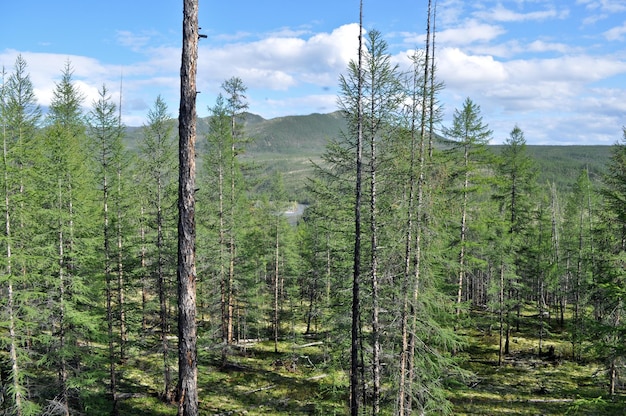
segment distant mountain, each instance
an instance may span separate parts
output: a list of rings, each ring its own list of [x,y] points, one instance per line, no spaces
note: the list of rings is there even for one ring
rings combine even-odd
[[[246,118],[246,132],[253,140],[247,147],[249,152],[293,154],[300,154],[313,152],[322,153],[329,139],[337,138],[346,125],[344,119],[339,112],[325,114],[314,113],[309,115],[280,117],[267,120],[251,115]]]
[[[305,183],[305,177],[313,172],[310,160],[319,161],[328,141],[339,137],[346,127],[346,123],[340,112],[331,113],[289,116],[267,119],[251,113],[245,114],[245,129],[247,136],[254,140],[246,146],[245,157],[261,164],[266,172],[277,170],[282,171],[285,175],[286,186],[296,195],[300,195]],[[540,146],[528,145],[529,153],[537,163],[539,170],[539,184],[554,182],[560,190],[568,190],[575,181],[582,169],[588,168],[592,180],[597,182],[601,179],[610,155],[611,146]],[[127,127],[127,144],[130,150],[135,149],[141,133],[141,127]],[[208,129],[209,117],[198,119],[198,149]],[[496,153],[502,149],[503,145],[492,145]]]

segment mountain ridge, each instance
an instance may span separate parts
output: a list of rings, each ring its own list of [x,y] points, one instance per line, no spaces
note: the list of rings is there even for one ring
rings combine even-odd
[[[313,113],[306,115],[292,115],[267,119],[249,112],[244,114],[244,124],[245,134],[252,139],[246,146],[244,158],[266,165],[265,172],[280,171],[285,175],[296,176],[287,178],[286,185],[298,194],[303,189],[306,176],[314,172],[310,159],[319,162],[329,140],[339,138],[348,125],[339,110],[331,113]],[[528,153],[536,161],[539,171],[539,184],[555,183],[559,189],[567,190],[572,186],[580,172],[587,168],[593,181],[599,181],[603,174],[610,155],[611,146],[605,145],[527,145]],[[198,148],[201,153],[203,137],[207,134],[210,117],[198,118]],[[135,148],[141,133],[141,127],[127,127],[127,139],[129,148]],[[496,144],[488,146],[497,152],[505,145]],[[176,119],[172,119],[172,123],[176,124]]]

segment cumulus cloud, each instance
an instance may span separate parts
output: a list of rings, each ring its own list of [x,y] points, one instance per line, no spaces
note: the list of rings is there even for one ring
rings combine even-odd
[[[500,26],[483,23],[477,20],[472,19],[466,21],[462,24],[452,28],[445,29],[437,33],[437,39],[440,44],[448,46],[452,46],[469,45],[478,42],[487,42],[495,39],[505,33],[505,29]]]
[[[238,35],[235,41],[224,43],[220,46],[210,45],[206,41],[200,42],[198,68],[198,88],[206,93],[199,96],[199,102],[212,97],[223,81],[233,76],[239,76],[253,93],[259,93],[250,98],[265,114],[293,113],[295,108],[305,108],[317,111],[334,111],[336,97],[334,93],[340,73],[345,70],[350,60],[356,57],[358,24],[346,24],[329,32],[311,33],[302,29],[292,30],[285,28],[268,34],[253,42],[243,42]],[[55,86],[66,62],[70,61],[74,71],[73,78],[85,98],[86,110],[98,96],[98,92],[104,83],[112,93],[115,103],[119,100],[121,77],[123,81],[123,116],[125,123],[130,124],[145,118],[145,113],[158,93],[163,95],[172,110],[176,108],[179,85],[180,47],[159,43],[162,39],[158,33],[117,31],[117,42],[125,48],[136,53],[138,58],[126,65],[118,65],[83,56],[48,53],[21,52],[13,50],[0,51],[0,65],[4,65],[9,73],[17,55],[21,53],[28,64],[28,68],[38,102],[42,106],[49,106]],[[296,88],[302,88],[308,85],[310,90],[300,92],[298,97],[290,97],[286,92]],[[326,91],[330,86],[333,90],[327,94],[320,94],[312,91]],[[267,92],[273,92],[263,99],[263,95]]]
[[[484,56],[468,55],[458,48],[443,48],[438,55],[438,61],[439,75],[445,80],[446,84],[457,87],[468,85],[476,86],[504,82],[507,78],[506,72],[502,63],[497,61],[491,56]]]
[[[437,54],[438,76],[446,85],[441,98],[448,116],[468,96],[481,106],[485,120],[493,130],[496,143],[504,140],[515,123],[519,123],[530,143],[569,143],[575,140],[611,144],[619,135],[626,108],[626,93],[620,86],[612,86],[610,79],[626,74],[626,63],[612,55],[596,56],[584,41],[575,43],[531,30],[515,32],[520,27],[536,27],[550,20],[573,19],[557,1],[517,0],[513,10],[502,5],[513,3],[494,0],[467,2],[460,0],[440,0],[437,13]],[[247,87],[251,110],[266,117],[313,112],[330,112],[336,109],[338,76],[345,71],[350,60],[356,58],[358,24],[346,24],[327,31],[315,32],[311,27],[281,28],[265,33],[237,32],[231,35],[216,34],[200,41],[198,68],[198,110],[214,104],[214,97],[223,81],[233,76],[241,77]],[[118,31],[116,41],[133,60],[125,65],[74,55],[21,52],[27,62],[39,103],[44,106],[49,105],[55,82],[60,79],[62,69],[68,60],[73,64],[75,81],[86,98],[87,108],[98,96],[98,91],[105,82],[117,104],[119,97],[118,85],[123,74],[124,122],[130,125],[141,125],[157,94],[164,96],[174,116],[178,105],[180,46],[160,33],[147,31]],[[394,61],[407,68],[411,48],[424,43],[424,32],[398,31],[384,36],[397,42],[391,45]],[[608,16],[626,4],[625,0],[578,0],[566,5],[572,12],[588,10],[576,16],[579,23],[586,16]],[[598,39],[621,41],[626,35],[626,26],[596,29],[593,38],[596,47]],[[0,63],[10,72],[18,50],[0,50]],[[599,26],[608,22],[587,18],[587,23]]]
[[[336,84],[339,73],[345,69],[348,63],[355,55],[357,44],[358,24],[349,24],[340,27],[329,33],[319,33],[306,38],[290,36],[272,36],[250,43],[238,43],[228,44],[217,48],[201,45],[199,53],[199,78],[207,84],[217,84],[233,76],[240,76],[249,88],[266,88],[276,90],[283,90],[304,83],[308,83],[323,86]]]
[[[83,56],[46,53],[20,52],[11,49],[0,52],[0,65],[4,66],[8,74],[12,71],[14,63],[18,55],[22,56],[27,64],[27,71],[33,84],[33,88],[39,104],[43,106],[49,106],[56,83],[60,80],[63,68],[69,61],[73,70],[73,78],[77,81],[77,86],[85,98],[85,102],[90,104],[92,100],[97,98],[97,86],[110,80],[111,73],[117,73],[119,78],[119,69],[114,71],[112,67],[101,63],[95,59]]]

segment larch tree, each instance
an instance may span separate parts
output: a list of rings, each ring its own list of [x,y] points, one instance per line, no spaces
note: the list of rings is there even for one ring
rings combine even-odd
[[[453,117],[452,126],[444,131],[454,148],[460,150],[459,172],[460,184],[460,215],[458,244],[457,279],[457,306],[456,313],[458,317],[461,313],[463,297],[463,287],[466,282],[467,265],[468,223],[469,199],[471,194],[476,193],[479,189],[478,185],[481,181],[481,169],[487,162],[486,158],[487,152],[486,148],[492,133],[487,124],[484,124],[480,112],[480,107],[467,97],[461,109],[456,109]]]
[[[597,294],[603,301],[596,306],[594,313],[596,323],[593,336],[596,341],[593,346],[605,360],[609,383],[608,389],[611,396],[615,395],[620,375],[623,371],[623,364],[626,360],[626,350],[624,342],[626,305],[626,220],[626,143],[626,128],[623,128],[623,138],[613,145],[607,171],[601,192],[603,199],[602,221],[597,226],[597,235],[598,255],[596,260]]]
[[[361,383],[359,383],[359,374],[363,365],[359,355],[361,319],[360,312],[361,251],[361,223],[363,195],[363,70],[363,1],[360,0],[358,46],[358,58],[356,63],[350,62],[351,73],[357,76],[351,81],[356,82],[356,91],[351,88],[349,80],[342,77],[343,93],[350,100],[344,106],[345,111],[351,109],[355,112],[354,117],[354,125],[352,131],[355,135],[355,165],[354,236],[353,269],[352,279],[351,344],[350,395],[350,408],[351,416],[358,416],[361,401],[360,394]]]
[[[379,227],[382,221],[379,217],[380,204],[378,190],[380,185],[379,170],[384,169],[385,156],[381,151],[380,146],[384,149],[385,141],[390,137],[396,128],[398,113],[405,96],[403,87],[400,81],[400,72],[398,66],[391,63],[391,58],[387,51],[387,45],[380,32],[373,30],[367,34],[367,46],[364,52],[362,72],[363,130],[363,139],[368,148],[365,154],[367,161],[366,175],[369,182],[366,191],[369,201],[368,211],[369,215],[369,262],[368,271],[371,289],[372,392],[372,409],[374,416],[380,413],[381,381],[381,357],[382,353],[380,335],[380,273],[379,269],[380,233]]]
[[[506,234],[502,236],[502,244],[506,249],[506,253],[501,253],[501,260],[508,259],[500,262],[500,277],[508,277],[501,281],[507,287],[500,287],[499,294],[507,295],[511,286],[508,278],[519,273],[519,266],[524,238],[533,220],[532,214],[534,210],[531,201],[536,188],[536,171],[532,160],[527,152],[526,141],[523,132],[519,127],[515,126],[506,140],[499,160],[497,164],[497,174],[498,184],[494,197],[498,204],[506,229]],[[510,324],[507,311],[507,326],[505,344],[505,349],[508,354],[508,349],[510,333]],[[505,309],[499,309],[501,323]],[[501,299],[502,306],[506,306],[507,300]],[[545,307],[543,302],[540,307],[543,312]],[[502,335],[502,326],[500,330]]]
[[[116,105],[112,100],[107,88],[103,85],[99,92],[98,98],[94,101],[89,116],[89,126],[88,131],[91,142],[92,150],[96,163],[96,173],[101,194],[101,220],[103,249],[101,261],[105,285],[105,306],[107,319],[109,374],[109,392],[113,401],[113,412],[117,414],[117,373],[116,366],[119,357],[115,350],[119,343],[116,335],[115,302],[115,274],[114,261],[115,257],[114,243],[115,231],[112,227],[110,207],[114,181],[117,170],[117,160],[120,156],[122,131]]]
[[[29,281],[35,275],[27,268],[33,235],[32,222],[27,221],[27,217],[33,214],[32,206],[36,201],[27,195],[34,195],[29,178],[32,174],[32,162],[29,154],[32,150],[41,116],[41,111],[36,102],[33,86],[27,71],[27,63],[20,54],[15,61],[14,71],[7,78],[3,78],[2,90],[0,95],[3,144],[3,180],[5,231],[3,240],[5,253],[3,258],[2,287],[4,294],[2,301],[6,315],[2,317],[8,324],[8,338],[4,340],[9,350],[10,369],[7,384],[11,399],[10,412],[20,416],[35,414],[39,412],[38,407],[28,399],[27,384],[25,377],[27,367],[26,350],[33,342],[33,326],[41,317],[31,299],[37,299],[36,288]]]
[[[159,95],[154,102],[153,108],[149,110],[147,123],[143,128],[143,135],[139,146],[140,154],[140,163],[150,190],[147,198],[149,206],[149,215],[153,218],[148,222],[153,230],[150,234],[152,241],[152,249],[147,262],[157,289],[160,339],[163,367],[163,389],[161,393],[165,401],[170,402],[173,398],[172,377],[170,367],[168,333],[169,324],[168,303],[169,294],[168,285],[171,270],[166,265],[173,263],[173,248],[166,243],[172,239],[166,237],[175,234],[172,225],[172,218],[167,217],[168,208],[175,204],[175,196],[172,186],[175,182],[176,156],[173,137],[174,126],[169,117],[167,105]]]
[[[211,115],[203,154],[202,203],[199,209],[203,210],[200,216],[201,230],[207,233],[202,239],[206,265],[203,274],[216,277],[220,285],[214,285],[210,276],[202,287],[207,289],[207,294],[211,296],[212,288],[219,288],[220,331],[222,342],[222,366],[227,364],[229,350],[241,333],[237,318],[243,311],[245,300],[243,290],[245,286],[241,272],[241,261],[245,262],[245,256],[241,255],[241,233],[246,227],[244,218],[248,202],[246,198],[247,182],[240,156],[245,150],[245,145],[248,140],[244,135],[245,111],[248,106],[246,99],[246,87],[240,78],[234,77],[222,82],[222,92],[218,95],[215,105],[209,109]]]
[[[225,91],[226,107],[226,113],[230,120],[230,134],[227,141],[231,148],[227,150],[229,185],[228,221],[229,225],[228,240],[228,278],[226,284],[225,304],[226,316],[226,340],[228,345],[233,342],[234,334],[233,330],[234,322],[235,299],[234,297],[235,275],[236,240],[235,235],[235,213],[237,201],[237,187],[238,167],[237,154],[243,138],[243,126],[242,121],[243,113],[248,107],[246,96],[247,87],[239,77],[233,77],[223,83],[221,88]]]
[[[594,215],[591,202],[595,193],[587,170],[583,169],[578,176],[566,205],[565,210],[563,253],[567,260],[567,266],[564,271],[567,276],[571,277],[571,292],[565,295],[570,296],[573,309],[571,325],[572,360],[581,360],[584,341],[588,335],[584,328],[587,313],[586,312],[592,304],[592,300],[599,297],[592,288],[594,284],[593,255],[593,229]],[[596,303],[595,312],[599,311]]]
[[[42,206],[46,207],[42,223],[46,224],[56,240],[49,243],[56,247],[55,265],[51,267],[57,275],[53,297],[54,312],[51,316],[52,334],[50,349],[50,361],[57,368],[61,392],[60,400],[66,414],[70,413],[69,387],[77,373],[71,369],[70,362],[80,362],[85,349],[80,346],[79,339],[92,331],[91,317],[82,305],[92,304],[91,290],[87,286],[85,276],[87,270],[84,257],[89,251],[84,242],[89,233],[85,224],[91,220],[90,215],[93,182],[91,172],[86,168],[89,157],[86,152],[86,123],[81,108],[84,98],[73,81],[71,64],[67,62],[62,72],[62,79],[56,84],[46,122],[46,126],[39,149],[41,162],[37,167],[40,188],[45,202]]]

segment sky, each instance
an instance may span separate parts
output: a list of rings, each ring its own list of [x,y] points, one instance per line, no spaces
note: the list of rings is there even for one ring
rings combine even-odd
[[[454,113],[468,96],[480,108],[483,120],[493,132],[491,144],[503,143],[516,125],[522,129],[528,144],[583,145],[612,145],[622,137],[622,127],[626,125],[626,0],[438,0],[436,14],[436,57],[439,80],[446,84],[439,97],[444,113],[442,124],[449,127]],[[83,0],[0,0],[3,18],[0,27],[0,63],[10,74],[19,53],[26,60],[39,105],[46,108],[67,61],[73,66],[73,80],[85,97],[85,109],[89,109],[104,84],[118,103],[121,89],[123,122],[129,126],[141,126],[159,94],[164,99],[173,118],[178,116],[180,59],[182,38],[182,0],[113,0],[88,2]],[[199,0],[199,23],[207,39],[200,39],[198,65],[198,116],[207,116],[224,81],[237,75],[247,87],[249,111],[267,118],[337,111],[338,77],[345,72],[350,60],[356,58],[359,11],[359,0]],[[382,34],[394,63],[406,70],[411,51],[424,48],[427,0],[363,0],[363,19],[365,31],[378,30]]]

